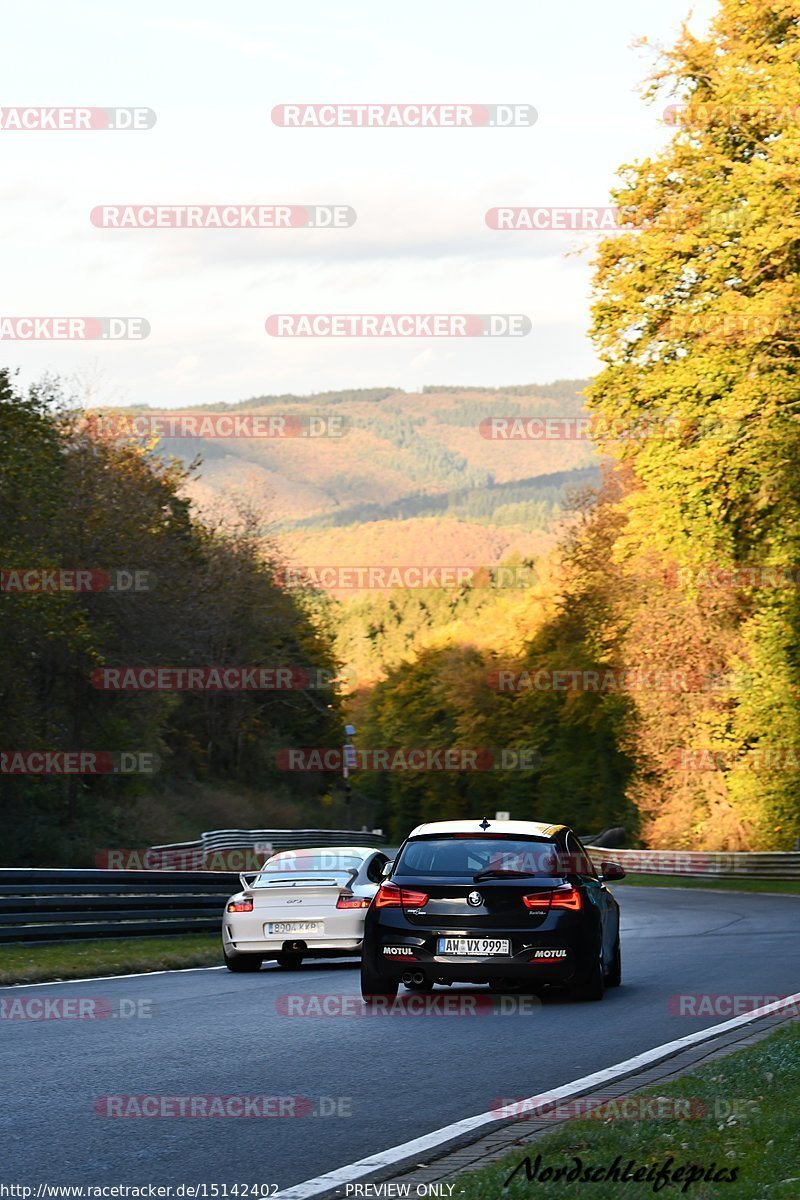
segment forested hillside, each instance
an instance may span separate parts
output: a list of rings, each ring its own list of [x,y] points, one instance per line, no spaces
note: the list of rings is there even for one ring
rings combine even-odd
[[[269,438],[162,437],[158,450],[189,465],[198,455],[203,461],[188,491],[202,510],[233,513],[242,502],[263,513],[263,532],[276,540],[290,562],[328,562],[329,530],[336,527],[336,562],[399,561],[391,552],[392,529],[375,529],[378,522],[404,522],[404,550],[415,562],[428,551],[431,535],[429,518],[457,520],[457,552],[469,562],[497,561],[512,549],[530,551],[529,532],[547,530],[569,490],[597,478],[595,457],[589,436],[543,437],[492,441],[480,423],[497,416],[565,420],[583,414],[585,379],[507,388],[429,387],[418,395],[395,389],[373,389],[306,396],[256,396],[236,404],[214,406],[214,412],[308,421],[311,415],[337,420],[336,436]],[[486,528],[504,529],[506,535],[493,546]],[[114,413],[147,414],[146,406]]]

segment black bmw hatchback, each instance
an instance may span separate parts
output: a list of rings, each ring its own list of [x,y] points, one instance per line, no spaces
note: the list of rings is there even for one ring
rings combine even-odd
[[[488,984],[497,990],[537,989],[553,984],[569,988],[576,999],[601,1000],[605,988],[621,983],[619,907],[604,882],[624,878],[624,871],[613,862],[603,862],[599,873],[575,833],[566,826],[517,821],[482,821],[434,822],[416,827],[401,847],[366,915],[361,965],[361,988],[364,999],[396,995],[401,981],[409,990],[428,991],[437,983]]]

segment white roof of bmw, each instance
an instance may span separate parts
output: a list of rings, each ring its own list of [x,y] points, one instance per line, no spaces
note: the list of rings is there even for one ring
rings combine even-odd
[[[475,818],[468,820],[433,822],[420,825],[411,831],[409,837],[438,834],[474,834],[479,836],[483,833],[498,833],[534,836],[550,836],[561,826],[524,821],[489,820],[488,818]],[[486,829],[481,828],[484,820],[488,823]]]

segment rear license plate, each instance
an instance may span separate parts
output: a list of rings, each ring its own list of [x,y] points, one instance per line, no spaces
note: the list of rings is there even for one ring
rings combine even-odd
[[[267,933],[271,935],[279,935],[299,933],[310,934],[320,934],[324,932],[324,922],[300,921],[288,921],[284,922],[275,922],[267,924]]]
[[[475,956],[484,957],[510,954],[510,943],[508,939],[473,938],[449,938],[439,937],[438,942],[437,953],[441,955]]]

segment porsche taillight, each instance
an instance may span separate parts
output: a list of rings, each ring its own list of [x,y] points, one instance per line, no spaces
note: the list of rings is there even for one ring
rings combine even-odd
[[[346,894],[340,894],[336,905],[337,909],[349,910],[358,909],[365,909],[369,907],[371,899],[363,897]]]

